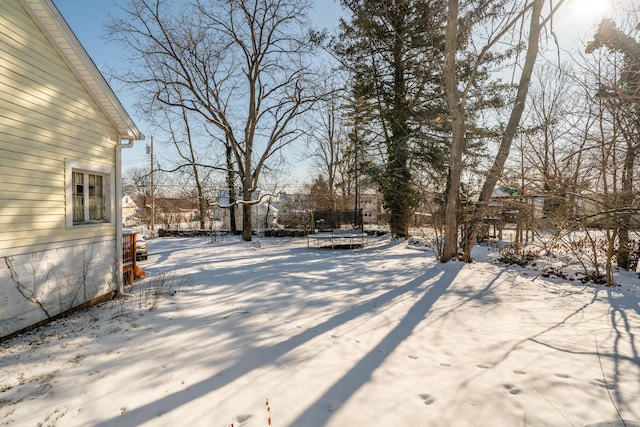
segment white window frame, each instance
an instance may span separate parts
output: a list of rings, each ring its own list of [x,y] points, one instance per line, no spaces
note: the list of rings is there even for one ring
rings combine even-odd
[[[74,160],[65,160],[65,167],[66,199],[66,224],[68,228],[85,226],[90,225],[99,225],[107,223],[114,223],[115,215],[115,207],[113,193],[115,187],[114,174],[114,169],[106,166],[97,165],[86,162]],[[86,220],[89,216],[89,204],[87,199],[84,204],[84,215],[85,221],[80,223],[74,223],[73,212],[73,172],[78,172],[83,173],[87,178],[88,174],[99,175],[103,177],[103,190],[104,210],[103,215],[104,219],[93,221]],[[88,198],[88,191],[85,191],[83,196]]]

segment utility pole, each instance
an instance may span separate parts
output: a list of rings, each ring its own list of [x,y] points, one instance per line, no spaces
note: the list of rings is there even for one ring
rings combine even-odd
[[[151,146],[147,145],[147,154],[150,154],[151,170],[150,168],[151,182],[151,230],[154,231],[155,229],[155,193],[154,170],[154,137],[155,136],[151,135],[151,140],[150,145]]]

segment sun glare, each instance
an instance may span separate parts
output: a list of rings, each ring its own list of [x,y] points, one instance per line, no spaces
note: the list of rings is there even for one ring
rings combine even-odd
[[[611,15],[612,9],[611,0],[573,0],[571,5],[572,13],[575,19],[579,20],[577,23],[589,25],[600,21],[604,17]]]

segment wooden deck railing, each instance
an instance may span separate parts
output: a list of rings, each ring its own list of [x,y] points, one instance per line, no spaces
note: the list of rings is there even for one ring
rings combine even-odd
[[[136,233],[124,233],[123,236],[123,269],[124,285],[132,285],[135,279],[136,261]]]

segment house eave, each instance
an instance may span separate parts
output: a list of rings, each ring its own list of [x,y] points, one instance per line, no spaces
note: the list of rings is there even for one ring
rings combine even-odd
[[[115,127],[121,139],[136,140],[142,140],[146,137],[137,127],[111,88],[56,7],[51,0],[18,0],[34,20],[67,64]]]

